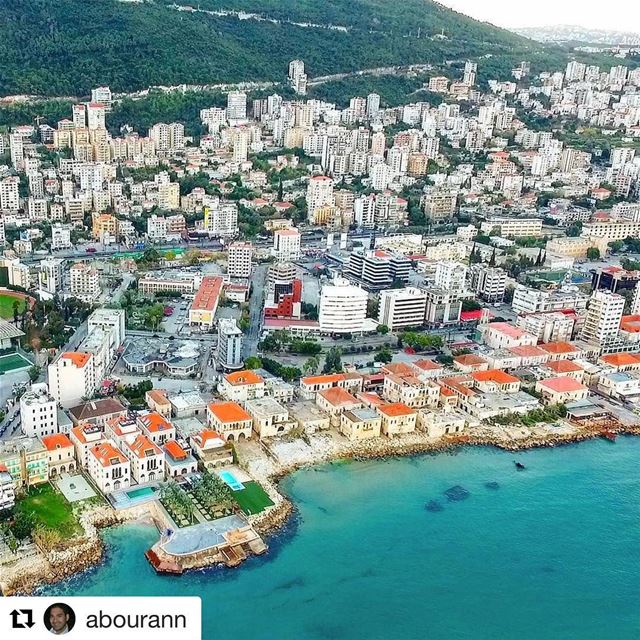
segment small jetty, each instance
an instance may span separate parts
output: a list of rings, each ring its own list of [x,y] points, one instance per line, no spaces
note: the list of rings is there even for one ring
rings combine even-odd
[[[609,430],[603,430],[600,434],[601,437],[611,442],[615,442],[617,437],[617,436],[616,432]]]
[[[230,568],[237,567],[251,555],[260,555],[266,552],[268,547],[243,516],[238,514],[194,525],[180,529],[167,529],[168,533],[162,536],[161,540],[144,554],[157,573],[179,575],[188,570],[220,564]]]
[[[182,575],[183,571],[179,564],[167,559],[160,559],[156,552],[151,548],[145,552],[145,556],[157,573],[161,574]]]

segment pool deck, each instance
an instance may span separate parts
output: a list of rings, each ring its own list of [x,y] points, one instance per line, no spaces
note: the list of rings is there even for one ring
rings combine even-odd
[[[124,490],[120,490],[112,493],[107,496],[108,500],[116,510],[125,509],[142,505],[158,500],[160,494],[158,481],[143,485],[133,485]],[[128,494],[139,489],[150,488],[154,489],[153,493],[149,493],[131,498]]]
[[[242,517],[238,515],[232,515],[209,522],[199,524],[175,530],[161,545],[164,551],[172,555],[179,556],[192,554],[213,549],[229,543],[230,534],[239,530],[250,529],[248,522]]]
[[[144,554],[158,573],[180,574],[185,570],[205,567],[221,564],[231,567],[237,566],[251,554],[259,555],[267,551],[267,547],[262,539],[242,515],[232,515],[210,522],[202,523],[181,529],[171,529],[162,534],[160,541]]]

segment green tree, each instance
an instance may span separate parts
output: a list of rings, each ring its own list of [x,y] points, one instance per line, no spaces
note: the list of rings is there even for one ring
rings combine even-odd
[[[617,253],[623,249],[625,245],[625,243],[621,240],[616,240],[608,243],[608,248],[610,249],[611,253]]]
[[[304,363],[302,368],[305,375],[312,375],[317,373],[320,363],[318,356],[311,356]]]
[[[597,247],[591,247],[587,249],[586,254],[587,259],[592,261],[595,260],[599,260],[601,256],[600,251]]]
[[[333,373],[337,373],[342,372],[343,368],[341,359],[342,351],[339,347],[331,347],[325,356],[325,360],[323,368],[323,373],[326,374]]]
[[[257,369],[262,368],[262,363],[261,359],[255,356],[250,356],[245,359],[244,364],[245,369]]]
[[[374,319],[378,317],[379,301],[379,297],[369,297],[367,300],[367,306],[366,317]]]
[[[566,230],[566,235],[569,237],[576,237],[580,235],[582,231],[582,222],[578,221],[570,225]]]
[[[376,327],[377,334],[378,333],[382,335],[386,335],[389,331],[389,327],[385,324],[381,324]]]

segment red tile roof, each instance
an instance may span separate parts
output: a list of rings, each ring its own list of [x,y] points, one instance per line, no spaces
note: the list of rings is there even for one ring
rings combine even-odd
[[[230,423],[244,421],[251,421],[251,416],[238,404],[234,402],[216,402],[208,404],[209,411],[222,423]]]
[[[539,384],[557,393],[569,393],[587,389],[587,387],[571,377],[565,376],[559,376],[542,380],[541,380]]]
[[[398,402],[379,406],[378,410],[384,414],[389,417],[396,417],[403,416],[412,415],[417,412],[403,403]]]
[[[58,449],[70,447],[73,447],[73,444],[67,435],[62,433],[45,436],[40,439],[48,451],[52,451]]]
[[[350,393],[341,387],[333,387],[319,392],[319,394],[331,404],[335,406],[346,404],[358,403],[357,399]]]

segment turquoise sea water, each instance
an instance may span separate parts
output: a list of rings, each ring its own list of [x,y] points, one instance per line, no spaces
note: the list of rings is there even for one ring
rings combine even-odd
[[[88,595],[200,595],[203,600],[203,637],[207,640],[232,637],[236,640],[281,639],[378,639],[569,640],[638,639],[640,631],[640,438],[628,438],[616,442],[594,441],[556,449],[531,451],[515,455],[491,449],[466,449],[454,454],[322,466],[297,473],[283,481],[283,488],[298,505],[298,516],[285,531],[270,540],[271,552],[234,570],[217,569],[187,574],[178,578],[156,576],[142,554],[157,539],[153,528],[134,524],[106,532],[109,553],[103,566],[47,590],[49,594]],[[450,502],[442,493],[456,484],[470,492],[466,499]],[[435,499],[444,507],[435,513],[424,506]],[[518,473],[513,459],[521,460],[528,468]]]

